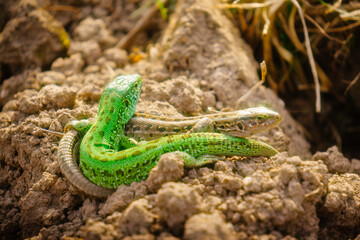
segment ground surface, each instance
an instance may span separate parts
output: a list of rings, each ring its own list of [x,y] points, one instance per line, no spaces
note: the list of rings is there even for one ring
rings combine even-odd
[[[88,197],[69,184],[60,171],[56,156],[59,137],[43,132],[41,128],[62,132],[66,122],[95,116],[102,90],[111,79],[111,67],[118,73],[130,74],[137,73],[143,75],[144,83],[137,109],[154,110],[173,115],[194,115],[205,114],[209,106],[217,109],[234,108],[238,99],[260,80],[257,73],[258,63],[253,59],[251,50],[240,37],[240,33],[220,10],[214,7],[215,2],[204,0],[186,0],[178,2],[168,24],[164,23],[158,15],[149,25],[154,33],[157,25],[165,28],[157,33],[162,35],[140,62],[136,60],[141,55],[129,55],[116,44],[137,22],[128,16],[138,7],[139,2],[86,3],[62,14],[31,1],[20,1],[6,6],[6,15],[10,20],[4,27],[0,40],[0,60],[3,65],[2,77],[14,72],[0,86],[0,180],[0,235],[2,239],[57,239],[61,237],[93,239],[321,239],[353,239],[360,236],[360,160],[346,159],[335,146],[312,156],[301,129],[287,112],[283,102],[270,90],[260,86],[240,107],[266,106],[281,113],[284,119],[280,126],[254,137],[276,147],[281,153],[271,158],[230,158],[199,169],[184,169],[182,160],[171,154],[164,155],[145,181],[127,186],[120,186],[114,194],[105,200]],[[142,31],[132,42],[136,45],[146,44],[152,37]]]

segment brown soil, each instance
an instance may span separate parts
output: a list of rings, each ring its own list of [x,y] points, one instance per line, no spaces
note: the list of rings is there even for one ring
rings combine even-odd
[[[311,156],[310,147],[300,127],[286,110],[284,104],[270,89],[261,86],[246,101],[241,103],[241,107],[266,106],[281,113],[284,118],[280,126],[253,137],[276,147],[282,153],[270,158],[229,158],[212,165],[195,169],[184,169],[182,160],[174,154],[164,154],[146,181],[119,187],[115,193],[105,200],[92,198],[81,193],[64,178],[57,162],[58,137],[45,132],[41,128],[62,132],[67,121],[95,116],[102,90],[111,79],[112,73],[109,68],[114,68],[116,73],[139,73],[145,80],[137,109],[155,110],[172,115],[205,115],[209,107],[220,109],[235,107],[238,99],[259,81],[257,72],[258,66],[248,45],[240,38],[240,34],[228,18],[215,6],[216,0],[183,0],[178,2],[166,25],[157,14],[148,24],[149,32],[141,31],[132,42],[133,46],[149,46],[146,54],[130,55],[116,44],[136,25],[136,20],[129,15],[141,6],[139,1],[100,1],[66,1],[69,7],[49,7],[44,3],[27,0],[4,3],[3,30],[0,36],[0,56],[2,84],[0,88],[0,187],[0,239],[80,239],[160,239],[351,239],[360,238],[360,160],[345,158],[335,146]],[[148,44],[155,37],[159,37],[155,45]]]

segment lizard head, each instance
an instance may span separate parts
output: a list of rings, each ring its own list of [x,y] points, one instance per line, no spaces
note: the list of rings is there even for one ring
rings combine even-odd
[[[99,115],[102,114],[110,115],[112,119],[116,115],[117,120],[116,118],[111,121],[119,121],[125,123],[131,118],[135,111],[136,106],[141,90],[142,84],[142,80],[140,76],[136,74],[132,75],[122,75],[118,76],[111,82],[107,86],[104,90],[100,102],[99,111]]]
[[[221,127],[221,131],[232,136],[239,137],[247,137],[254,134],[271,128],[277,125],[282,119],[280,114],[274,111],[268,109],[264,107],[256,107],[254,108],[250,108],[242,110],[238,110],[236,116],[230,121],[225,123],[225,126]]]

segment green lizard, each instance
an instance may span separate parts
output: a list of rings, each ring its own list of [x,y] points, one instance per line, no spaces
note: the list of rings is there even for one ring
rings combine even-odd
[[[174,152],[184,158],[184,167],[196,167],[222,159],[218,156],[233,156],[237,155],[244,156],[272,156],[279,152],[269,145],[252,139],[236,138],[218,133],[189,133],[185,134],[173,135],[151,141],[145,144],[118,152],[112,150],[101,146],[95,150],[91,143],[85,139],[80,147],[80,165],[85,176],[98,185],[108,188],[115,188],[120,185],[124,184],[128,185],[135,181],[140,181],[146,179],[150,170],[155,166],[160,156],[165,153],[170,152]]]
[[[204,116],[179,118],[167,117],[152,113],[140,112],[136,112],[129,122],[125,126],[125,135],[135,138],[137,140],[150,140],[158,138],[165,135],[173,135],[179,133],[176,129],[181,129],[180,133],[197,132],[202,131],[213,131],[222,132],[233,136],[246,137],[274,126],[281,121],[281,117],[278,113],[262,107],[258,107],[230,112],[220,112]],[[88,130],[92,126],[92,121],[87,120],[73,121],[66,127],[71,128],[63,137],[60,143],[59,150],[59,161],[61,170],[68,180],[79,189],[89,195],[100,197],[106,197],[111,194],[114,190],[99,186],[93,183],[86,178],[81,171],[77,163],[78,155],[78,141]]]
[[[275,149],[264,143],[249,139],[236,138],[218,133],[192,133],[170,136],[148,142],[132,148],[121,151],[117,151],[135,145],[128,137],[124,137],[123,132],[125,124],[131,117],[135,111],[135,107],[141,88],[141,78],[137,75],[123,77],[118,77],[111,83],[105,89],[100,102],[99,113],[95,122],[83,138],[80,148],[80,164],[85,175],[92,181],[101,186],[109,188],[115,188],[122,184],[129,184],[134,181],[139,181],[146,178],[151,168],[155,166],[160,155],[166,152],[176,152],[184,158],[185,162],[185,166],[190,167],[199,166],[219,159],[217,155],[234,156],[232,155],[253,156],[260,156],[258,155],[270,156],[278,153]]]

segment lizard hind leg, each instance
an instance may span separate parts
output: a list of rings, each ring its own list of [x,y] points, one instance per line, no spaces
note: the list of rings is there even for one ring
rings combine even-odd
[[[181,157],[184,161],[184,166],[190,168],[198,167],[202,166],[206,164],[213,163],[220,160],[223,160],[223,158],[219,156],[212,155],[206,154],[200,156],[196,158],[187,153],[179,151],[175,151],[174,154]]]

